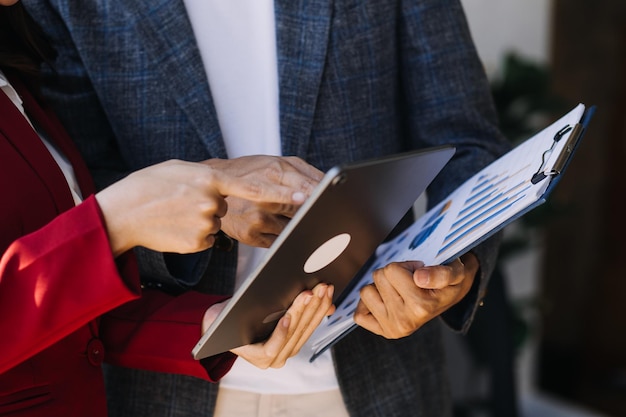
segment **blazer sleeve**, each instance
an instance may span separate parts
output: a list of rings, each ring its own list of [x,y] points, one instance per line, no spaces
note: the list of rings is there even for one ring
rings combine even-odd
[[[58,216],[45,226],[14,241],[0,258],[0,318],[0,373],[45,349],[111,309],[138,297],[140,293],[138,279],[121,279],[117,264],[112,255],[102,217],[95,198],[91,196],[81,204]],[[119,261],[119,267],[123,274],[131,277],[137,275],[133,257],[123,256]]]
[[[100,333],[112,363],[148,370],[188,374],[215,382],[229,370],[237,356],[229,352],[198,362],[191,357],[190,351],[200,334],[200,325],[205,309],[225,297],[189,293],[176,298],[157,291],[148,291],[142,298],[135,258],[129,252],[115,260],[111,252],[103,218],[95,197],[91,196],[79,205],[58,216],[45,226],[14,241],[0,259],[0,336],[0,374],[50,346],[108,312],[135,300],[103,318]]]
[[[208,295],[190,291],[178,296],[172,296],[159,290],[144,290],[142,298],[126,304],[102,317],[100,328],[100,334],[105,346],[105,362],[115,365],[160,372],[184,374],[215,382],[228,372],[237,356],[229,352],[197,361],[192,358],[191,351],[201,335],[201,323],[205,311],[209,306],[226,299],[228,297]]]

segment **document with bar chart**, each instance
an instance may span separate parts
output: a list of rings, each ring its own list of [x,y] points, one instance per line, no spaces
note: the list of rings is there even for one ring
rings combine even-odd
[[[411,260],[423,261],[427,265],[444,264],[457,258],[513,221],[544,202],[565,169],[595,109],[580,104],[567,114],[545,129],[525,141],[469,179],[446,198],[422,216],[394,239],[379,246],[369,266],[365,267],[361,278],[337,307],[336,312],[325,321],[315,333],[313,341],[314,350],[312,360],[355,327],[352,317],[359,300],[359,289],[372,282],[372,272],[392,262]]]

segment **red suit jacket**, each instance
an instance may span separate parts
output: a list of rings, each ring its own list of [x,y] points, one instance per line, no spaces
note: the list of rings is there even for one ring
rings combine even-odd
[[[93,194],[94,189],[88,171],[61,125],[50,111],[41,107],[17,80],[11,79],[12,85],[18,90],[30,119],[44,131],[72,163],[85,201],[75,207],[66,181],[60,169],[34,130],[5,94],[0,92],[0,235],[0,403],[0,415],[105,417],[107,413],[101,365],[104,360],[115,364],[163,372],[181,373],[215,381],[230,369],[235,357],[232,353],[214,357],[200,363],[192,359],[190,352],[200,334],[200,323],[205,309],[222,298],[195,293],[187,293],[179,297],[172,297],[155,290],[142,292],[134,257],[129,252],[115,261],[110,250],[102,215]]]

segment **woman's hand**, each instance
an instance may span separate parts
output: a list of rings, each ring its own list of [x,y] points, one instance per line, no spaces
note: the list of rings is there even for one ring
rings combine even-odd
[[[283,367],[287,359],[297,354],[301,348],[324,318],[334,312],[335,308],[332,301],[334,286],[320,283],[310,291],[304,291],[299,294],[285,314],[279,321],[273,332],[266,341],[254,344],[242,346],[231,350],[231,351],[252,364],[262,369]],[[211,307],[206,311],[203,322],[203,334],[228,301],[224,301]]]
[[[200,163],[171,160],[137,171],[100,192],[96,196],[104,216],[113,252],[115,256],[135,246],[144,246],[157,251],[183,253],[197,252],[213,246],[214,236],[221,228],[221,219],[227,212],[226,196],[231,196],[259,203],[288,207],[288,211],[295,211],[308,196],[317,184],[317,179],[309,173],[303,174],[304,168],[297,169],[277,157],[265,156],[256,156],[225,160],[211,160]]]

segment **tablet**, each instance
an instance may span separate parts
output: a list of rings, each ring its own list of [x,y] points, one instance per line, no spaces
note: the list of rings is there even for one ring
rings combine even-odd
[[[267,338],[297,295],[305,289],[312,289],[319,281],[335,285],[335,301],[349,285],[352,279],[421,195],[456,151],[452,146],[443,146],[388,156],[334,167],[327,172],[312,194],[300,208],[271,246],[255,270],[246,278],[228,303],[192,350],[193,358],[200,359],[221,353],[240,346],[261,341]]]

